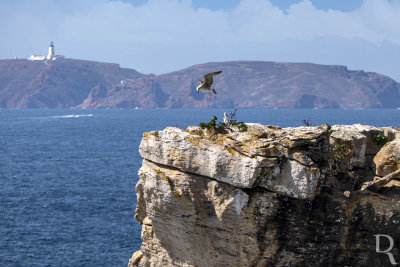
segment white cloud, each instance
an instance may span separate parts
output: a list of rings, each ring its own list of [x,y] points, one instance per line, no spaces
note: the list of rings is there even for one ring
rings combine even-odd
[[[400,45],[400,1],[398,0],[389,1],[373,0],[365,0],[364,5],[360,9],[355,12],[359,20],[369,31],[381,35],[379,41],[387,41],[395,44]]]
[[[370,71],[382,72],[400,80],[400,74],[396,74],[394,70],[400,63],[399,56],[388,54],[400,49],[400,0],[365,0],[361,7],[350,12],[343,12],[336,10],[320,10],[313,6],[310,0],[305,0],[291,6],[284,11],[273,5],[267,0],[242,0],[238,6],[228,11],[214,11],[203,8],[195,9],[190,0],[150,0],[139,7],[125,2],[101,0],[82,1],[74,0],[67,5],[55,0],[38,0],[34,5],[29,1],[7,1],[0,3],[0,35],[3,40],[0,45],[0,58],[9,58],[15,55],[28,57],[31,53],[45,52],[48,41],[55,40],[58,53],[63,53],[68,57],[119,63],[124,66],[136,68],[138,71],[159,73],[171,71],[204,62],[242,59],[288,61],[304,61],[328,64],[341,64]]]

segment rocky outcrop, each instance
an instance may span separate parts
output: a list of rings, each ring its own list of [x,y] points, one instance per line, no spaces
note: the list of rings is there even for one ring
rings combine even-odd
[[[182,171],[212,178],[218,181],[240,188],[254,188],[258,186],[298,198],[309,198],[315,194],[318,181],[321,175],[318,166],[322,153],[318,150],[328,126],[315,127],[311,132],[304,127],[283,129],[271,126],[265,127],[254,123],[247,132],[235,132],[213,135],[195,127],[190,127],[185,131],[174,128],[168,128],[163,131],[145,134],[140,147],[140,153],[147,160],[182,170]]]
[[[374,162],[376,166],[376,169],[377,175],[382,176],[386,175],[400,169],[400,139],[386,144],[384,146],[379,152],[374,159]]]
[[[135,218],[142,224],[142,246],[131,259],[129,266],[356,266],[390,266],[390,259],[387,254],[376,252],[376,235],[387,235],[393,238],[394,244],[390,251],[400,263],[400,184],[397,170],[388,176],[379,170],[393,170],[398,162],[399,155],[397,151],[400,129],[393,127],[377,127],[361,125],[345,125],[285,128],[247,123],[248,131],[242,131],[235,127],[228,127],[222,133],[191,126],[185,130],[169,127],[163,130],[144,133],[140,148],[140,152],[144,159],[136,189],[138,201]],[[382,244],[382,251],[391,244]],[[386,152],[391,157],[381,155]]]

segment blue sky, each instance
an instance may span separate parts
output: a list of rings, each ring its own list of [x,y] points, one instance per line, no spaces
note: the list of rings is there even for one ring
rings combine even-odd
[[[160,74],[177,70],[196,64],[214,61],[251,60],[290,62],[310,62],[324,64],[347,65],[349,69],[371,71],[387,75],[400,82],[400,0],[214,0],[68,0],[0,0],[0,58],[27,58],[32,54],[46,54],[49,41],[55,41],[56,53],[71,58],[117,63],[124,67],[134,68],[140,72]]]

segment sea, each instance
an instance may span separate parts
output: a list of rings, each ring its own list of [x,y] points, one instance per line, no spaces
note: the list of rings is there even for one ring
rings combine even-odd
[[[141,243],[140,236],[141,227],[134,217],[136,202],[135,186],[138,180],[138,173],[142,160],[138,150],[143,133],[152,130],[161,130],[168,126],[184,128],[188,126],[210,121],[213,115],[222,120],[224,112],[231,113],[232,109],[0,109],[0,266],[126,266],[133,252],[139,249]],[[358,123],[377,126],[393,126],[400,127],[400,109],[371,109],[359,110],[347,109],[321,110],[307,109],[237,109],[235,118],[239,121],[258,123],[283,127],[294,126],[304,126],[303,120],[308,120],[312,125],[331,124],[351,124]]]

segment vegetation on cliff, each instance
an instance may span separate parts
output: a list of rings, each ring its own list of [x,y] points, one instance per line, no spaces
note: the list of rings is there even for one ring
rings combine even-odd
[[[212,118],[209,123],[200,122],[199,126],[203,129],[207,129],[215,132],[216,133],[223,133],[227,131],[228,130],[232,130],[232,128],[237,127],[239,131],[247,131],[248,128],[244,122],[238,122],[235,118],[237,110],[236,108],[235,110],[228,115],[225,115],[224,122],[221,122],[217,123],[218,118],[214,115]]]

